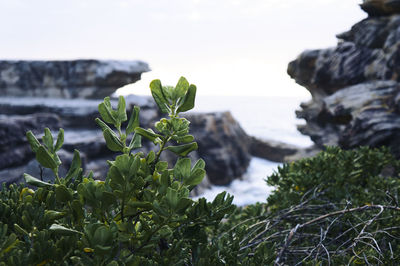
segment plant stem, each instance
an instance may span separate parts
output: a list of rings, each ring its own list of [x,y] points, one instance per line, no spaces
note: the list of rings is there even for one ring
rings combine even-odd
[[[171,137],[169,136],[165,138],[164,138],[162,142],[159,150],[156,155],[156,157],[153,164],[152,171],[154,171],[155,166],[159,160],[161,154],[164,149],[164,148],[166,144],[170,139]]]

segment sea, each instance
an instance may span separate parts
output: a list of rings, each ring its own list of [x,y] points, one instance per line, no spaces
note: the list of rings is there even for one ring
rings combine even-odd
[[[309,137],[303,135],[297,130],[296,126],[300,124],[305,124],[304,120],[297,119],[295,115],[295,111],[300,109],[299,104],[310,99],[303,97],[276,97],[240,96],[197,96],[194,112],[230,111],[235,119],[237,120],[248,135],[266,139],[270,139],[284,142],[296,145],[302,147],[307,147],[313,144]],[[225,191],[234,196],[234,204],[241,206],[252,204],[259,202],[265,202],[267,197],[274,189],[274,187],[268,186],[265,181],[267,177],[274,173],[281,164],[259,158],[253,157],[247,171],[241,179],[233,181],[229,186],[213,186],[197,197],[204,197],[211,201],[219,193]]]

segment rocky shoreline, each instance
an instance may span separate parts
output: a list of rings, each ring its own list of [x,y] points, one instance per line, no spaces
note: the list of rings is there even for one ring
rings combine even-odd
[[[336,47],[325,49],[304,51],[297,59],[289,63],[288,74],[299,84],[305,87],[312,95],[312,101],[302,104],[297,116],[306,120],[306,124],[298,128],[300,132],[310,137],[321,150],[326,145],[336,145],[348,149],[363,146],[377,147],[382,146],[389,147],[396,157],[400,158],[400,45],[400,1],[376,0],[372,1],[366,0],[361,6],[370,16],[354,25],[349,31],[337,35],[338,43]]]
[[[110,160],[115,154],[107,149],[101,132],[93,120],[98,116],[97,108],[102,99],[86,99],[88,94],[79,94],[80,87],[67,89],[78,93],[59,94],[54,91],[66,90],[63,84],[88,84],[86,75],[92,74],[95,60],[89,60],[85,64],[81,60],[77,62],[28,62],[16,61],[13,66],[11,61],[0,61],[0,89],[3,93],[0,99],[0,150],[0,180],[7,183],[23,182],[22,174],[26,172],[36,176],[41,176],[46,180],[52,179],[52,172],[45,169],[40,169],[26,140],[25,132],[30,129],[36,134],[41,134],[46,126],[55,132],[60,128],[65,128],[65,143],[59,155],[66,164],[60,171],[65,171],[71,162],[74,149],[79,149],[84,162],[83,166],[85,171],[93,170],[96,178],[105,179],[108,167],[105,160]],[[252,155],[276,161],[286,161],[285,157],[296,153],[300,150],[293,146],[288,150],[284,143],[280,143],[263,140],[256,140],[247,134],[229,112],[216,112],[214,113],[190,113],[185,116],[191,121],[191,131],[199,145],[199,149],[192,154],[193,158],[203,158],[206,162],[207,178],[199,189],[203,189],[211,184],[220,185],[226,185],[235,179],[241,177],[246,171]],[[140,118],[142,128],[151,128],[161,115],[150,97],[130,95],[126,97],[128,114],[135,104],[141,107]],[[131,74],[129,66],[136,65],[131,62],[125,67],[120,67],[125,62],[115,62],[107,67],[118,66],[115,70],[109,69],[109,73],[118,72],[119,79],[112,73],[101,82],[114,89],[108,93],[114,92],[118,87],[131,83],[132,79],[125,78],[131,75],[138,77],[137,68]],[[69,76],[70,81],[63,81],[66,77],[57,73],[50,77],[49,66],[78,66],[79,70],[64,70],[69,73],[79,72],[83,75]],[[22,86],[22,81],[28,76],[32,76],[32,67],[20,67],[36,65],[35,72],[47,74],[39,74],[37,79],[58,80],[51,86],[44,85],[40,86],[30,79]],[[164,159],[172,165],[176,159],[175,155],[164,153]],[[98,95],[95,85],[90,97],[100,98],[104,91],[101,87]],[[13,73],[15,81],[12,86],[8,83],[10,75],[10,69],[19,69]],[[152,144],[144,142],[143,151],[147,152],[154,148]],[[19,95],[21,90],[30,90],[38,93],[26,93],[25,98]],[[111,99],[112,104],[116,104],[116,99]],[[145,67],[140,71],[147,71],[149,67]],[[40,64],[44,69],[39,69]],[[126,74],[120,69],[125,69]],[[21,86],[14,90],[15,86]]]

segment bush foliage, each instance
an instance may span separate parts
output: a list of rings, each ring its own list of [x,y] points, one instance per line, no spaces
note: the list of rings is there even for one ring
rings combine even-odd
[[[79,152],[75,151],[71,167],[65,176],[60,176],[58,169],[62,163],[56,153],[63,146],[64,133],[61,128],[56,140],[47,128],[40,142],[30,131],[26,134],[38,162],[44,167],[51,169],[55,176],[54,182],[49,183],[25,173],[26,185],[3,185],[0,195],[0,265],[237,265],[279,265],[372,264],[395,265],[400,259],[400,226],[398,194],[400,186],[398,176],[400,164],[387,149],[375,149],[363,148],[351,151],[344,151],[338,148],[329,148],[315,157],[284,165],[266,181],[276,189],[265,202],[239,208],[232,204],[233,197],[221,192],[211,203],[202,198],[194,202],[188,194],[205,177],[204,160],[192,161],[186,156],[198,146],[189,132],[189,121],[178,115],[194,107],[196,87],[182,77],[175,87],[163,86],[159,80],[153,81],[150,86],[153,97],[161,111],[168,115],[155,124],[153,130],[139,127],[139,107],[135,107],[128,120],[124,98],[120,96],[118,106],[114,110],[108,97],[99,106],[100,117],[96,121],[102,131],[108,148],[117,153],[114,161],[109,161],[109,170],[104,182],[94,179],[92,173],[83,174]],[[174,152],[179,158],[173,168],[159,159],[162,152]],[[152,141],[157,148],[157,152],[135,152],[141,145],[142,137]]]

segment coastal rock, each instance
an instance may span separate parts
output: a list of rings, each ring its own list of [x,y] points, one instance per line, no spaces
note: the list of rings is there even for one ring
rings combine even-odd
[[[26,131],[30,130],[37,134],[42,133],[45,127],[55,129],[60,127],[60,121],[57,115],[40,113],[26,116],[0,116],[0,170],[9,167],[21,165],[25,163],[34,156],[26,139]]]
[[[289,63],[288,74],[299,84],[307,88],[313,96],[310,102],[301,104],[302,109],[296,112],[297,116],[306,120],[306,124],[298,127],[300,132],[311,137],[319,149],[323,149],[324,145],[338,145],[344,148],[354,148],[360,146],[388,146],[395,155],[400,159],[400,31],[400,15],[386,15],[396,13],[395,11],[379,15],[379,17],[371,16],[353,26],[350,31],[337,35],[340,40],[336,47],[319,50],[305,51],[295,60]],[[385,7],[391,3],[393,8],[395,2],[400,3],[400,1],[365,1],[365,4],[375,5],[379,2]]]
[[[4,133],[2,133],[0,119],[0,135],[9,136],[9,141],[4,136],[2,145],[9,153],[3,153],[4,157],[0,164],[0,169],[14,167],[28,162],[34,155],[26,141],[25,132],[33,129],[35,134],[42,134],[44,127],[49,126],[56,131],[61,127],[65,129],[65,138],[63,149],[71,153],[77,148],[89,162],[87,170],[93,170],[96,178],[105,178],[108,167],[105,160],[112,160],[115,153],[107,148],[101,131],[93,121],[98,115],[97,108],[99,101],[89,100],[71,100],[61,99],[42,102],[38,99],[31,101],[7,98],[0,98],[0,113],[18,113],[18,116],[3,115],[4,119],[3,128]],[[191,113],[187,115],[191,123],[191,131],[199,145],[199,150],[191,153],[192,161],[202,158],[206,161],[208,177],[212,184],[226,185],[236,178],[241,177],[246,170],[250,160],[248,136],[230,114],[231,113],[217,113],[203,114]],[[161,117],[153,103],[149,105],[148,98],[128,97],[127,101],[128,109],[132,109],[131,105],[141,104],[141,126],[153,128],[154,122]],[[167,151],[163,153],[162,159],[168,161],[170,166],[174,165],[177,158],[174,154]],[[142,151],[146,153],[157,148],[152,143],[144,141]],[[202,187],[209,187],[208,179],[204,180]],[[48,115],[34,112],[45,112],[53,113]],[[19,177],[22,172],[13,169]],[[15,131],[19,134],[8,134]],[[49,121],[50,117],[56,121]],[[116,104],[115,99],[111,103]]]
[[[250,151],[251,155],[261,158],[269,160],[275,162],[285,162],[285,157],[296,154],[301,148],[296,146],[274,140],[270,140],[262,139],[254,137],[250,137]]]
[[[293,162],[301,159],[313,157],[317,155],[318,153],[322,151],[323,150],[315,145],[312,145],[312,146],[305,148],[301,148],[296,151],[296,153],[286,156],[285,156],[283,161],[286,162]]]
[[[362,4],[360,5],[363,10],[368,13],[369,16],[382,16],[394,14],[396,13],[400,13],[400,1],[398,0],[364,0]]]
[[[53,114],[38,113],[27,116],[20,116],[16,115],[10,116],[6,116],[0,115],[0,149],[4,151],[10,148],[10,147],[25,143],[27,143],[26,138],[26,131],[30,130],[35,133],[42,132],[45,127],[48,127],[52,129],[58,128],[60,126],[60,122],[59,117]]]
[[[53,172],[49,169],[41,167],[36,159],[32,159],[26,163],[26,164],[14,167],[8,167],[5,169],[0,170],[0,179],[1,183],[11,184],[12,183],[24,183],[23,173],[27,173],[33,176],[46,182],[53,182],[55,177]],[[71,165],[73,157],[73,153],[61,149],[57,153],[62,163],[59,169],[60,176],[65,176],[69,169]],[[86,170],[86,158],[84,154],[81,154],[82,168]]]
[[[274,140],[266,139],[262,139],[254,137],[250,137],[250,154],[256,157],[262,158],[270,161],[283,163],[295,161],[305,158],[313,157],[323,149],[315,145],[305,148],[290,144]]]
[[[347,86],[364,82],[368,80],[374,80],[394,76],[394,73],[387,68],[387,59],[385,53],[380,49],[372,49],[364,47],[358,47],[355,43],[349,42],[341,42],[337,47],[323,50],[305,51],[296,60],[289,63],[288,69],[288,73],[299,84],[306,87],[311,93],[317,99],[331,94]],[[302,74],[307,72],[307,75]],[[305,62],[302,60],[308,60]]]
[[[233,180],[242,176],[245,172],[249,164],[251,156],[249,152],[249,137],[241,127],[237,121],[233,118],[230,112],[218,112],[214,113],[191,113],[184,116],[192,123],[190,125],[191,131],[198,143],[198,155],[205,160],[208,177],[211,183],[217,185],[227,185]]]
[[[150,71],[149,67],[146,63],[139,61],[117,61],[95,60],[74,60],[72,61],[0,61],[0,92],[2,96],[27,97],[74,98],[92,98],[101,99],[112,94],[116,90],[123,86],[140,80],[142,73]]]
[[[0,97],[0,114],[7,115],[27,115],[39,113],[46,113],[55,114],[61,119],[62,127],[67,128],[93,129],[98,127],[94,121],[96,117],[99,117],[98,106],[103,100],[75,99],[59,99],[37,98],[22,98]],[[148,97],[131,97],[126,98],[127,111],[129,116],[134,105],[141,106],[140,119],[143,126],[148,127],[159,115],[154,103],[149,101]],[[111,105],[116,106],[118,101],[117,99],[111,99]]]

